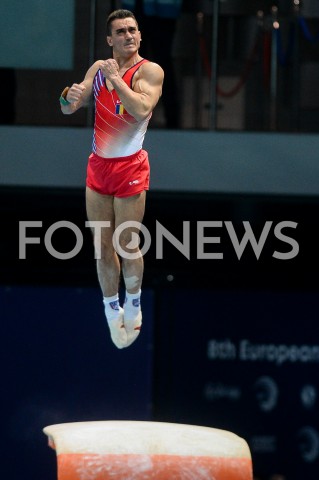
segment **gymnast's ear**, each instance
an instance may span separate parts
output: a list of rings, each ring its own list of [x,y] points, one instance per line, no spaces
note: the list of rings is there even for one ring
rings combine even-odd
[[[106,39],[107,43],[111,48],[113,45],[112,37],[111,36],[107,36]]]

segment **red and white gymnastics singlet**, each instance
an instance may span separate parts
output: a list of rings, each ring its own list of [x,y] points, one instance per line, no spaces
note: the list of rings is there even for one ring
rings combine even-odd
[[[103,73],[99,69],[94,77],[93,86],[93,90],[95,102],[95,120],[92,151],[100,157],[108,158],[123,157],[129,156],[141,150],[147,128],[151,115],[146,119],[139,122],[125,110],[115,90],[108,91]],[[127,70],[122,77],[125,83],[132,89],[132,80],[135,73],[143,63],[147,62],[148,60],[143,59]]]

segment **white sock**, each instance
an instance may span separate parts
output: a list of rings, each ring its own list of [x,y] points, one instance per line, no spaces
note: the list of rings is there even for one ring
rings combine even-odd
[[[108,321],[118,318],[120,309],[119,302],[119,296],[117,293],[116,295],[109,297],[103,297],[103,301],[105,309],[105,314]]]
[[[141,289],[138,293],[132,294],[126,292],[124,307],[124,323],[127,334],[128,345],[131,345],[136,339],[139,335],[142,323],[142,314],[140,305]]]
[[[109,297],[104,297],[103,300],[107,322],[109,327],[112,340],[115,345],[119,348],[123,348],[127,346],[127,334],[124,326],[123,317],[123,310],[119,304],[119,297],[117,293],[116,295]]]
[[[124,311],[125,319],[130,320],[134,320],[138,316],[140,311],[141,311],[140,302],[141,294],[141,290],[137,291],[139,292],[133,294],[126,292],[124,306]]]

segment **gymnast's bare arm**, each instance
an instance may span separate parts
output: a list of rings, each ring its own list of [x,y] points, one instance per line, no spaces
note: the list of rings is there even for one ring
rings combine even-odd
[[[67,93],[64,98],[70,103],[66,105],[61,104],[61,109],[62,113],[67,115],[75,113],[79,109],[88,105],[92,92],[94,76],[100,67],[102,61],[97,61],[90,67],[85,76],[83,81],[79,84],[75,83],[68,89]]]
[[[144,63],[137,71],[133,78],[133,83],[132,90],[124,81],[121,75],[119,66],[115,59],[109,59],[101,63],[101,69],[106,79],[110,82],[117,93],[125,108],[135,119],[139,121],[148,117],[156,105],[161,95],[164,73],[160,66],[152,62]]]

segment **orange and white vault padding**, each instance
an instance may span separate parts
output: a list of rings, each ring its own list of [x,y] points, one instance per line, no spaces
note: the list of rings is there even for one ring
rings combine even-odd
[[[245,440],[228,431],[205,427],[189,425],[156,422],[114,421],[102,421],[98,422],[83,422],[52,425],[44,428],[44,432],[49,438],[49,445],[56,450],[58,467],[58,480],[196,480],[252,480],[252,463],[249,448]]]

